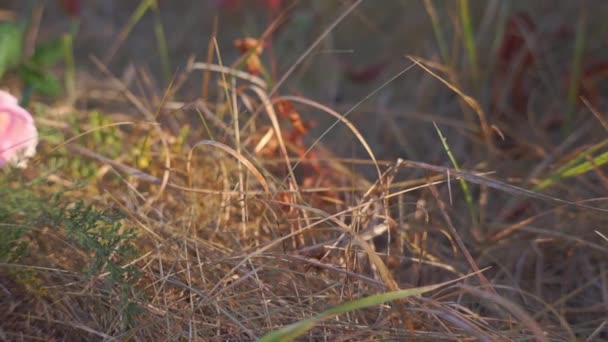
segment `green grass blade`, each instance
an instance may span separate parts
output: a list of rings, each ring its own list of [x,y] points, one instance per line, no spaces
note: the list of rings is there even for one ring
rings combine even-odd
[[[469,0],[460,0],[460,15],[462,23],[463,31],[463,37],[465,46],[469,60],[472,70],[472,74],[474,82],[477,82],[478,78],[477,57],[475,38],[474,32],[470,16]]]
[[[156,0],[141,0],[138,6],[131,16],[128,21],[119,34],[118,39],[110,48],[104,59],[106,63],[112,58],[119,48],[122,43],[126,40],[135,26],[141,19],[150,8],[150,7],[154,5]]]
[[[566,170],[571,168],[575,165],[580,163],[584,160],[586,160],[592,155],[603,148],[608,146],[608,140],[605,140],[588,148],[573,158],[565,164],[560,167],[557,171],[557,173],[562,173]]]
[[[533,189],[537,191],[547,188],[562,179],[577,176],[593,170],[607,163],[608,163],[608,150],[594,157],[592,155],[607,145],[608,145],[608,140],[605,141],[590,147],[568,162],[553,173],[549,178],[544,180]]]
[[[478,224],[477,208],[473,200],[472,194],[469,187],[467,183],[464,179],[459,179],[459,182],[463,191],[468,208],[470,213],[473,226],[477,226]],[[436,123],[433,123],[438,134],[441,140],[443,147],[450,159],[453,166],[456,171],[461,171],[461,170],[455,158],[450,149],[446,139],[443,135]]]
[[[504,43],[506,28],[507,18],[510,12],[510,2],[501,2],[501,9],[496,20],[496,32],[492,41],[491,48],[493,59],[492,63],[496,63],[495,59],[498,56],[501,45]]]
[[[126,26],[123,30],[125,37],[128,36],[134,27],[141,19],[151,6],[153,6],[156,0],[142,0],[137,8],[130,18]]]
[[[600,166],[605,165],[608,161],[608,151],[607,151],[595,157],[590,160],[584,162],[569,169],[562,173],[561,177],[571,177],[580,175],[593,170]]]
[[[74,58],[73,49],[73,33],[66,33],[63,37],[62,43],[63,43],[65,70],[65,77],[64,81],[67,94],[70,101],[74,101],[77,95],[76,92],[76,74]]]
[[[431,20],[435,37],[440,51],[441,56],[443,60],[447,65],[451,65],[451,59],[449,53],[448,45],[443,32],[442,26],[434,6],[431,0],[425,0],[424,2],[425,8]]]
[[[475,274],[470,274],[463,277],[442,283],[433,285],[389,292],[373,295],[345,303],[316,315],[267,334],[260,339],[260,342],[280,342],[291,341],[301,336],[314,327],[318,323],[334,316],[377,305],[396,300],[419,295],[432,291],[444,286],[457,282]]]
[[[151,7],[154,13],[155,21],[154,25],[154,29],[158,46],[159,55],[161,60],[161,64],[163,76],[165,83],[169,83],[171,76],[171,70],[169,54],[167,44],[166,37],[160,14],[160,12],[157,0],[152,0]]]

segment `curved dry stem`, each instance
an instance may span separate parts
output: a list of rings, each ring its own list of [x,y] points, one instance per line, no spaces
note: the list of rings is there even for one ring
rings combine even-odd
[[[293,184],[296,190],[299,191],[299,187],[297,183],[293,168],[291,166],[290,160],[285,142],[281,133],[281,130],[277,115],[274,109],[273,104],[268,96],[265,91],[258,87],[253,86],[249,88],[251,88],[258,96],[262,101],[265,110],[272,124],[276,136],[287,167],[289,172],[289,175],[293,181]]]
[[[544,311],[551,313],[559,322],[569,336],[569,340],[573,341],[578,340],[572,328],[562,314],[561,316],[559,312],[553,305],[548,303],[540,297],[534,294],[524,290],[520,288],[515,288],[510,286],[500,285],[493,285],[497,289],[512,291],[518,293],[523,297],[530,298],[536,301],[541,304],[545,307]],[[532,317],[535,319],[541,319],[541,315],[537,317]]]
[[[303,61],[309,56],[316,46],[318,46],[334,29],[337,25],[341,22],[357,7],[362,3],[362,0],[357,0],[351,5],[335,20],[325,29],[322,33],[309,47],[304,53],[303,52],[294,63],[276,83],[269,93],[272,96],[288,78]]]
[[[257,168],[246,158],[241,154],[237,153],[235,150],[228,146],[219,142],[207,140],[203,140],[196,143],[191,149],[188,155],[187,164],[187,172],[190,173],[191,169],[191,161],[194,150],[197,146],[206,145],[212,146],[220,149],[236,158],[240,162],[249,170],[260,183],[264,189],[264,190],[267,195],[271,193],[267,182],[263,176]]]
[[[136,123],[132,122],[119,122],[117,123],[113,123],[96,127],[95,127],[84,132],[76,135],[64,141],[53,148],[47,153],[50,154],[55,151],[84,136],[104,129],[109,128],[123,126],[133,125]]]
[[[360,132],[349,120],[345,118],[345,115],[342,115],[330,108],[317,102],[300,97],[296,96],[281,96],[273,100],[276,102],[285,100],[304,104],[314,108],[318,109],[327,113],[334,117],[341,122],[342,122],[350,129],[353,134],[360,142],[372,160],[378,174],[379,179],[383,178],[382,177],[382,173],[380,169],[376,158],[371,148],[363,136]],[[306,155],[314,148],[315,144],[314,144],[303,154]],[[293,166],[294,170],[299,164],[299,161]]]
[[[225,74],[241,79],[248,81],[263,89],[267,88],[266,82],[262,79],[247,72],[241,71],[233,68],[210,63],[201,62],[197,62],[192,65],[192,70],[207,70],[220,73]]]
[[[453,310],[448,311],[442,308],[444,310],[435,309],[431,310],[427,309],[422,309],[419,311],[429,314],[440,317],[442,319],[449,322],[458,327],[470,335],[476,337],[479,341],[490,342],[495,340],[479,329],[473,324],[467,321],[465,317],[457,311]]]
[[[323,223],[330,222],[334,222],[342,228],[346,228],[346,231],[351,231],[339,218],[346,214],[364,207],[366,204],[361,204],[338,212],[334,214],[329,214],[317,209],[310,208],[292,203],[288,203],[266,200],[262,200],[262,202],[285,204],[291,205],[307,211],[313,211],[317,214],[321,214],[321,218],[299,229],[271,241],[267,244],[243,256],[242,260],[229,270],[219,282],[208,292],[210,295],[202,300],[198,305],[199,307],[210,302],[220,294],[221,294],[222,290],[218,290],[234,273],[238,269],[248,262],[252,258],[258,256],[267,251],[281,244],[289,239],[305,232]],[[392,278],[389,271],[388,276]]]
[[[440,81],[457,94],[474,110],[478,117],[484,138],[484,139],[487,144],[491,142],[490,139],[491,130],[487,122],[485,115],[481,106],[475,99],[467,95],[457,87],[452,84],[435,73],[423,64],[421,60],[413,56],[405,56],[425,71],[435,78]],[[492,145],[488,145],[489,148]]]
[[[159,189],[154,196],[148,199],[145,204],[146,208],[150,208],[154,202],[156,202],[162,195],[167,187],[169,183],[170,172],[171,168],[171,153],[170,149],[169,144],[159,123],[155,122],[154,126],[158,134],[163,147],[165,159],[165,163],[164,168],[163,175]],[[162,107],[162,103],[166,101],[169,90],[167,90],[161,102],[161,105],[159,106],[156,114],[160,111]],[[155,119],[157,116],[155,114]]]
[[[512,314],[533,333],[537,341],[544,342],[548,342],[547,337],[537,322],[520,307],[514,303],[509,301],[502,297],[496,294],[469,286],[460,284],[459,287],[465,291],[485,301],[492,302],[506,309]]]

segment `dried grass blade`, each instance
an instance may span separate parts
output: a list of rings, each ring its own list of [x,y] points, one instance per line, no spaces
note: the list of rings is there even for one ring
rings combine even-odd
[[[266,180],[262,174],[254,165],[254,164],[241,154],[237,153],[237,151],[226,145],[219,142],[208,140],[203,140],[198,142],[193,146],[188,155],[187,169],[190,170],[191,168],[191,161],[194,150],[197,146],[206,145],[212,146],[220,149],[236,158],[240,162],[249,170],[260,183],[264,189],[265,193],[268,195],[270,191],[268,184]]]

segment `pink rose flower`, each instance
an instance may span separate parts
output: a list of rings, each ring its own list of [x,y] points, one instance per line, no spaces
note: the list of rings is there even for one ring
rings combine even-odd
[[[0,90],[0,168],[8,164],[24,169],[27,165],[27,159],[35,155],[38,141],[38,133],[31,114],[23,108],[19,106],[18,101],[14,96],[4,91]]]

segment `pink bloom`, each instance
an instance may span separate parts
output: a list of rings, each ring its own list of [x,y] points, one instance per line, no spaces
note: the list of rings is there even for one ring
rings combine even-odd
[[[27,164],[27,159],[35,155],[38,138],[38,133],[31,114],[23,108],[19,106],[18,101],[15,97],[8,93],[0,90],[0,168],[8,164],[21,168],[25,168]]]

